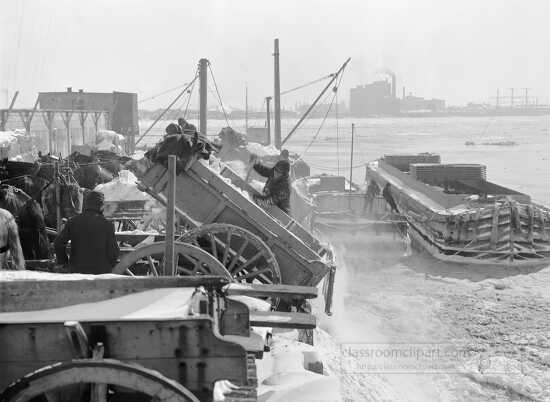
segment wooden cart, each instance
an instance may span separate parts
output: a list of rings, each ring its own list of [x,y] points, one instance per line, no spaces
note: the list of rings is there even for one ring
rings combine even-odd
[[[0,401],[28,401],[32,400],[63,401],[211,401],[217,381],[229,381],[236,386],[225,392],[225,401],[255,401],[257,383],[254,359],[262,356],[266,339],[252,333],[251,326],[302,328],[315,328],[315,317],[304,313],[254,312],[232,295],[265,296],[282,296],[290,294],[304,298],[316,297],[316,288],[230,284],[227,279],[213,276],[184,277],[134,278],[121,276],[108,278],[77,275],[66,276],[44,273],[32,273],[32,278],[20,279],[26,271],[7,273],[3,271],[0,275]]]

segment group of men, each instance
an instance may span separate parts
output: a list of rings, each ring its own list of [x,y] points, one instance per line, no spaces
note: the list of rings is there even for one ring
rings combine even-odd
[[[68,220],[54,242],[55,252],[59,271],[66,272],[90,274],[99,274],[111,272],[117,262],[119,254],[119,249],[114,230],[114,225],[103,216],[104,195],[96,191],[90,191],[85,195],[82,213],[73,217]],[[269,167],[258,162],[258,156],[252,155],[250,161],[252,168],[260,175],[267,179],[262,193],[254,196],[254,201],[262,207],[277,206],[286,213],[290,213],[290,173],[291,167],[288,151],[283,150],[274,166]],[[0,269],[8,269],[8,251],[11,256],[11,269],[25,269],[25,263],[19,239],[17,225],[13,216],[9,211],[0,209],[0,223],[6,230],[0,233]],[[170,124],[166,130],[168,135],[179,134],[197,134],[196,128],[181,118],[177,124]],[[70,253],[66,252],[70,241]]]

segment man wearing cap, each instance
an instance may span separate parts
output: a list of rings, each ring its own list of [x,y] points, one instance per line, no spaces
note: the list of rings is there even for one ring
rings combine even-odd
[[[109,273],[116,264],[119,252],[119,248],[116,239],[113,224],[103,216],[104,195],[97,191],[91,191],[86,195],[82,213],[69,219],[55,241],[55,249],[58,264],[68,265],[70,272],[77,273],[96,274]],[[71,240],[70,253],[70,260],[67,255],[66,245]]]
[[[254,201],[262,206],[275,205],[288,214],[290,211],[290,184],[289,180],[290,164],[287,160],[279,160],[272,169],[256,162],[257,157],[253,157],[252,160],[254,170],[262,176],[268,178],[263,189],[263,194],[254,196]]]

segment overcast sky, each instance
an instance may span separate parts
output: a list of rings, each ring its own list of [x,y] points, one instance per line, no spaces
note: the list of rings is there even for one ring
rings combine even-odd
[[[487,101],[498,89],[532,87],[531,93],[545,101],[550,94],[550,21],[550,0],[359,0],[355,1],[271,0],[186,1],[182,0],[0,0],[0,53],[1,59],[0,106],[6,106],[6,88],[10,96],[17,88],[21,93],[17,106],[31,106],[38,91],[62,90],[67,86],[93,91],[131,91],[143,98],[191,80],[200,57],[209,58],[225,104],[236,107],[244,105],[245,81],[249,88],[250,105],[259,107],[264,97],[271,94],[273,86],[272,50],[274,37],[280,38],[282,90],[310,81],[334,71],[350,56],[352,60],[344,77],[340,98],[348,103],[350,87],[384,77],[375,73],[384,67],[396,71],[399,87],[420,96],[446,99],[451,104],[463,104],[469,101]],[[298,101],[311,101],[317,89],[312,88],[284,98],[282,104],[291,105]],[[141,105],[147,108],[166,106],[172,94]]]

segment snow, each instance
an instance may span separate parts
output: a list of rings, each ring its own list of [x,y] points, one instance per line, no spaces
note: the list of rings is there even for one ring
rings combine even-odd
[[[297,331],[274,333],[271,343],[271,350],[270,354],[264,354],[264,359],[256,361],[258,372],[258,400],[269,402],[284,401],[306,401],[311,402],[326,401],[337,402],[342,400],[340,396],[340,385],[337,377],[315,373],[305,369],[305,354],[310,361],[314,347],[296,341]]]
[[[23,135],[24,134],[19,131],[0,131],[0,147],[4,147],[9,145],[17,141],[17,138]]]
[[[111,130],[101,129],[103,130],[98,130],[98,134],[96,142],[96,149],[106,151],[111,151],[119,154],[125,152],[122,145],[125,141],[125,137],[121,134],[119,134]]]
[[[271,156],[278,156],[281,152],[273,146],[275,145],[271,145],[265,146],[258,143],[250,142],[249,142],[246,147],[248,151],[252,154],[254,154],[260,157]]]
[[[125,170],[119,171],[119,176],[107,183],[96,186],[95,190],[103,193],[105,197],[105,201],[151,201],[152,199],[149,195],[137,189],[137,178],[131,171]]]

